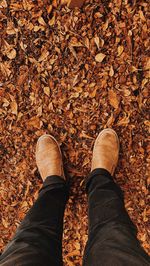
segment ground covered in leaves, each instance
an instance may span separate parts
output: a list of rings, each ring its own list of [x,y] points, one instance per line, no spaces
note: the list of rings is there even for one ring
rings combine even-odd
[[[144,248],[149,252],[148,237],[148,149],[147,141],[149,123],[148,118],[148,83],[150,65],[148,36],[148,0],[118,0],[108,1],[94,0],[86,1],[83,8],[71,10],[62,6],[55,0],[32,0],[0,0],[0,28],[1,32],[0,47],[0,88],[1,106],[0,111],[1,119],[0,123],[1,129],[1,172],[2,178],[1,193],[2,235],[1,250],[8,243],[25,214],[32,205],[37,195],[41,182],[37,172],[35,161],[35,147],[38,137],[45,133],[53,134],[61,144],[64,156],[64,162],[72,181],[72,190],[65,214],[64,233],[64,261],[66,266],[81,265],[83,251],[87,237],[87,201],[83,181],[90,170],[93,143],[99,131],[107,127],[113,127],[118,133],[121,144],[120,158],[115,178],[125,192],[125,203],[130,216],[137,226],[139,231],[138,236]]]

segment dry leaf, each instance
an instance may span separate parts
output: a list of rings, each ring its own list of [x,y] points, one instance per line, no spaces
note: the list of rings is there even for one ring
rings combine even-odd
[[[83,90],[83,88],[78,86],[73,88],[75,89],[74,90],[77,92],[81,93]]]
[[[131,72],[135,72],[139,70],[134,66],[131,66]]]
[[[111,65],[109,73],[109,76],[113,77],[112,76],[114,75],[114,71],[112,65]]]
[[[5,107],[9,106],[10,102],[5,98],[3,98],[3,107]]]
[[[44,21],[43,17],[39,17],[38,20],[39,24],[43,26],[46,26],[46,22]]]
[[[91,98],[95,98],[97,90],[97,86],[93,91],[89,93],[89,97]]]
[[[10,65],[10,63],[6,61],[4,63],[0,63],[0,69],[3,75],[7,77],[9,77],[11,73],[10,68],[9,70],[10,66],[9,63]]]
[[[81,42],[79,42],[76,38],[72,38],[71,42],[70,43],[71,46],[74,47],[79,47],[83,46]]]
[[[85,138],[93,140],[94,138],[86,134],[85,131],[82,130],[80,134],[81,139],[82,138]]]
[[[105,46],[104,45],[104,39],[101,38],[100,40],[101,44],[101,47]]]
[[[18,107],[16,101],[12,101],[10,104],[11,109],[11,113],[17,115],[18,111]]]
[[[113,124],[115,120],[115,118],[112,112],[111,114],[107,121],[106,125],[107,127],[111,127]]]
[[[125,126],[130,122],[129,117],[128,115],[125,115],[122,119],[118,121],[117,125],[120,126]]]
[[[150,121],[149,120],[145,120],[144,123],[144,124],[150,128]]]
[[[5,221],[7,220],[2,217],[2,223],[5,228],[8,228],[9,226],[9,225],[8,221]]]
[[[38,107],[37,112],[37,116],[40,117],[42,116],[42,105]]]
[[[103,60],[106,56],[105,54],[101,53],[100,53],[96,55],[95,58],[96,62],[102,62]]]
[[[102,27],[104,32],[105,31],[106,31],[108,27],[109,23],[108,24],[108,20],[107,20]]]
[[[146,19],[144,15],[142,10],[139,10],[139,14],[142,21],[146,21]]]
[[[90,47],[90,43],[88,38],[86,36],[84,42],[84,43],[87,48],[89,49]]]
[[[49,53],[49,51],[45,50],[44,50],[38,60],[39,62],[43,61],[48,57]]]
[[[39,32],[37,31],[41,30],[41,26],[36,26],[38,25],[34,26],[34,32]]]
[[[69,47],[70,51],[77,61],[78,61],[78,58],[75,50],[70,44]]]
[[[144,70],[150,70],[150,58],[147,58],[146,65],[145,63]]]
[[[94,14],[94,18],[99,18],[103,17],[103,14],[99,13],[101,12],[97,12]]]
[[[6,0],[1,0],[0,4],[0,8],[6,8],[7,7],[7,3]]]
[[[27,66],[26,65],[22,65],[19,70],[19,74],[17,80],[17,84],[19,87],[23,85],[28,79],[28,75],[29,71]]]
[[[98,36],[97,36],[95,38],[94,36],[95,45],[96,43],[98,50],[100,46],[100,41]]]
[[[128,97],[131,93],[129,89],[124,89],[123,93],[125,97]]]
[[[16,56],[16,51],[13,47],[13,49],[9,50],[6,55],[8,55],[6,56],[10,59],[14,59]]]
[[[148,78],[144,78],[142,81],[142,88],[144,88],[144,87],[148,82],[149,79]]]
[[[50,96],[50,88],[48,87],[44,87],[44,93],[48,96]]]
[[[55,24],[55,16],[53,16],[51,20],[50,19],[48,23],[51,27],[52,26]]]
[[[73,82],[73,86],[74,88],[75,84],[76,86],[79,81],[79,79],[78,74],[74,77]]]
[[[109,101],[112,107],[113,106],[116,110],[118,108],[120,101],[119,97],[118,97],[116,92],[114,90],[110,90],[109,89],[108,94]]]
[[[40,121],[39,117],[35,116],[31,118],[27,121],[27,126],[29,127],[40,128]]]
[[[49,15],[50,14],[53,8],[52,5],[50,5],[47,7],[47,11]]]
[[[16,34],[16,33],[15,29],[11,29],[7,28],[6,32],[8,35],[12,35]]]
[[[29,1],[23,0],[22,3],[24,9],[30,11],[34,6],[35,5],[31,2],[33,1]]]
[[[118,56],[120,56],[123,52],[124,48],[121,44],[119,47],[118,45]]]

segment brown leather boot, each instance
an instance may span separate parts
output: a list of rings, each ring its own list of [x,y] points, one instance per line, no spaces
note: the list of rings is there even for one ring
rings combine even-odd
[[[95,169],[96,168],[103,168],[107,170],[112,176],[114,173],[115,169],[117,165],[119,153],[119,140],[117,135],[115,131],[109,128],[107,129],[105,129],[100,132],[95,142],[93,152],[92,164],[91,171]]]
[[[36,148],[36,161],[38,168],[38,169],[43,180],[44,181],[47,176],[56,175],[60,176],[65,179],[63,167],[62,156],[61,152],[60,147],[56,140],[53,136],[45,134],[46,135],[42,135],[38,140]]]

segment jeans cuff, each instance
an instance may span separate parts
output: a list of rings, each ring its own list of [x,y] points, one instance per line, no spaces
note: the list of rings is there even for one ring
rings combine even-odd
[[[110,171],[105,170],[107,169],[101,168],[97,168],[93,170],[89,175],[85,182],[86,188],[86,192],[87,192],[91,182],[95,176],[96,177],[98,175],[102,175],[111,180],[113,180],[113,178],[109,172]]]
[[[40,195],[48,191],[56,189],[60,189],[65,191],[67,198],[69,197],[69,184],[65,179],[64,181],[63,177],[55,175],[51,175],[51,176],[46,177],[45,182],[44,180],[43,185],[39,192]]]

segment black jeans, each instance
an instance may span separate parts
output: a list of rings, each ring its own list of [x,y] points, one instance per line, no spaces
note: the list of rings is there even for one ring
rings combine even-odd
[[[114,182],[109,172],[104,169],[95,169],[87,179],[86,186],[88,196],[89,212],[89,238],[85,250],[85,254],[83,260],[83,265],[90,266],[133,266],[142,266],[150,265],[149,257],[141,247],[136,237],[136,229],[129,217],[125,209],[121,190]],[[0,266],[57,266],[63,265],[62,258],[62,244],[63,218],[65,206],[68,198],[68,189],[64,180],[58,176],[51,176],[46,179],[40,192],[37,200],[24,219],[11,242],[9,243],[1,257]]]

